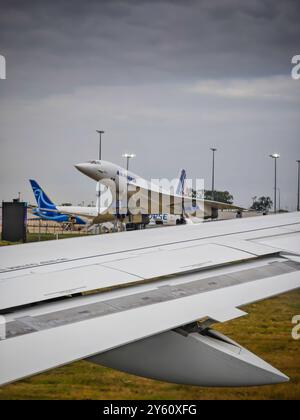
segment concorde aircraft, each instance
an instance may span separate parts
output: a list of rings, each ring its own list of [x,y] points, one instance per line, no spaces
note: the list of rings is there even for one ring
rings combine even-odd
[[[154,183],[150,182],[127,170],[111,162],[95,160],[92,160],[84,163],[80,163],[75,166],[79,171],[94,180],[102,183],[111,189],[115,202],[120,202],[120,213],[127,213],[128,209],[136,214],[144,215],[161,214],[182,215],[182,221],[184,224],[189,216],[196,216],[199,218],[218,218],[218,210],[242,210],[242,208],[234,205],[208,200],[193,198],[185,194],[186,172],[184,169],[179,178],[174,180],[174,188],[172,188],[172,183],[170,183],[170,188],[165,188]]]
[[[36,200],[37,206],[31,210],[33,214],[42,220],[53,221],[60,223],[68,223],[72,220],[74,224],[91,226],[110,222],[114,222],[116,219],[116,207],[113,202],[113,198],[109,191],[104,192],[106,204],[106,207],[101,206],[99,190],[101,187],[97,182],[97,201],[96,206],[86,206],[58,205],[53,202],[36,180],[30,180],[32,190]],[[173,225],[181,222],[181,218],[177,216],[164,215],[164,224]],[[178,181],[177,191],[178,195],[184,189],[186,173],[183,169]],[[126,222],[125,216],[122,220]]]
[[[213,325],[245,316],[244,306],[300,287],[300,212],[207,223],[171,227],[167,229],[154,229],[103,236],[96,236],[4,247],[0,248],[0,383],[4,385],[81,359],[137,375],[169,382],[202,386],[249,386],[281,383],[288,381],[288,377],[229,338],[214,330]]]
[[[91,226],[109,222],[117,223],[115,228],[125,226],[131,228],[144,227],[150,223],[150,215],[164,212],[168,214],[168,219],[174,219],[176,224],[181,224],[198,222],[207,217],[216,218],[218,209],[242,209],[233,205],[204,200],[194,200],[186,195],[186,171],[182,170],[178,179],[174,179],[175,185],[174,193],[163,189],[112,163],[101,161],[91,161],[86,164],[79,164],[75,167],[86,175],[97,181],[97,203],[95,207],[73,206],[59,206],[54,203],[35,180],[30,180],[31,186],[37,202],[37,208],[33,210],[33,214],[44,220],[49,220],[63,223],[70,222],[71,218],[77,224],[83,225],[87,224]],[[131,206],[128,205],[137,194],[141,204],[137,211],[137,198]],[[99,193],[100,183],[107,187],[103,195]]]

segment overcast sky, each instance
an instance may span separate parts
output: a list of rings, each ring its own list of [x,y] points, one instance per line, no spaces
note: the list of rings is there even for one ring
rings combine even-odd
[[[83,200],[87,203],[95,199],[95,183],[78,172],[72,165],[97,157],[98,145],[97,129],[103,129],[103,158],[122,164],[122,153],[127,151],[137,153],[130,169],[146,178],[175,178],[181,168],[186,168],[189,177],[204,178],[206,187],[211,187],[211,146],[217,147],[216,168],[216,188],[230,190],[238,204],[249,205],[253,195],[273,195],[273,163],[268,155],[274,152],[280,152],[279,173],[282,207],[296,209],[297,171],[296,159],[300,159],[300,82],[291,78],[291,58],[300,52],[300,6],[298,0],[255,0],[244,2],[236,0],[165,0],[27,1],[1,0],[0,21],[0,53],[7,59],[7,80],[0,80],[0,200],[13,198],[20,190],[25,200],[34,201],[27,179],[34,178],[39,181],[51,197],[59,203],[68,201],[77,204]]]

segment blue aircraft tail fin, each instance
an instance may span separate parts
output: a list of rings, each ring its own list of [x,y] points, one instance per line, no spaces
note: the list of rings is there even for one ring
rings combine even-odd
[[[185,186],[187,174],[185,169],[182,169],[180,174],[178,186],[176,192],[177,195],[184,195],[185,193]]]
[[[55,205],[49,198],[39,185],[35,180],[30,180],[30,183],[39,209],[49,209],[53,210],[57,208],[56,207]]]

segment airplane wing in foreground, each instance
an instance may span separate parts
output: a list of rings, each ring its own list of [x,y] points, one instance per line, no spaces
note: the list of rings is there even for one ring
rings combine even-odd
[[[300,287],[300,213],[287,214],[182,226],[165,229],[152,229],[141,231],[4,247],[0,251],[0,383],[5,384],[81,359],[109,366],[138,375],[171,382],[204,386],[246,386],[279,383],[289,380],[286,376],[235,342],[210,328],[215,323],[228,321],[246,315],[241,309],[245,305],[283,293]]]

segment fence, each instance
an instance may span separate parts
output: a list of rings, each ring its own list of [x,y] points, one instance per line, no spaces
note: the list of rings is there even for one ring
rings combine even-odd
[[[27,226],[27,233],[35,235],[52,235],[56,237],[59,235],[85,235],[92,234],[92,232],[89,232],[86,227],[79,226],[72,223],[63,223],[65,224],[58,223],[39,220],[34,221],[28,221]]]

